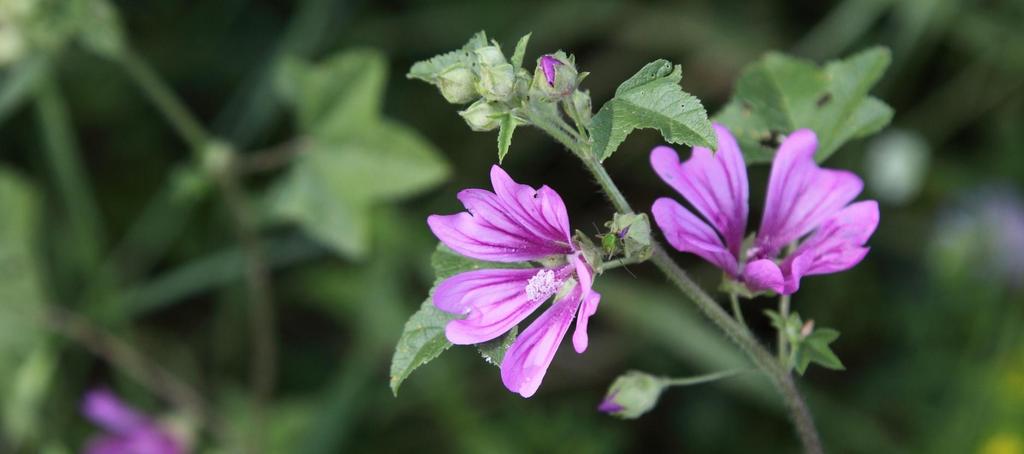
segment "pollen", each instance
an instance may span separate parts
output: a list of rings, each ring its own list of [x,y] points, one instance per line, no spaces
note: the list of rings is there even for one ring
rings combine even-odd
[[[537,274],[530,278],[525,288],[526,294],[530,301],[536,301],[545,299],[557,291],[561,282],[557,279],[554,270],[542,269]]]

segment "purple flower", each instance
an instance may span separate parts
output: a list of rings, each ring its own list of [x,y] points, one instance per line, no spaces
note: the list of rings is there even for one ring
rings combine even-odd
[[[82,404],[82,412],[92,422],[104,429],[108,433],[91,438],[83,451],[86,454],[182,454],[186,452],[180,443],[146,416],[127,406],[115,395],[107,389],[94,389],[85,394]]]
[[[441,282],[434,291],[433,302],[439,309],[466,317],[448,322],[445,336],[454,344],[476,344],[497,338],[525,319],[553,295],[561,296],[520,335],[506,353],[501,365],[502,380],[508,389],[525,397],[531,397],[538,388],[572,320],[577,318],[572,345],[581,354],[588,346],[587,321],[597,308],[601,295],[591,290],[593,271],[571,239],[569,222],[565,206],[559,195],[547,185],[537,189],[514,182],[505,171],[495,165],[491,170],[492,192],[481,189],[466,189],[457,194],[467,211],[451,215],[433,215],[427,218],[430,228],[442,243],[461,255],[479,260],[498,262],[544,261],[547,265],[528,268],[500,268],[475,270],[455,275]],[[568,292],[562,292],[563,287],[574,284]]]
[[[653,216],[670,244],[678,250],[693,253],[716,265],[733,278],[743,282],[753,291],[771,290],[781,294],[791,294],[797,291],[802,276],[833,273],[850,269],[864,258],[869,248],[864,245],[877,227],[879,214],[877,202],[870,200],[850,204],[863,188],[862,180],[851,172],[821,168],[813,160],[818,140],[812,131],[805,129],[795,131],[782,142],[773,161],[762,222],[752,245],[748,250],[742,250],[748,212],[748,183],[745,163],[735,139],[723,125],[714,124],[719,146],[717,153],[701,147],[694,147],[691,158],[681,164],[675,150],[663,146],[653,149],[650,159],[655,172],[694,206],[702,219],[671,198],[658,198],[652,208]],[[782,249],[810,234],[789,256],[779,258]]]
[[[555,83],[555,78],[556,74],[555,70],[556,66],[563,64],[557,59],[550,55],[543,55],[540,60],[542,70],[545,76],[545,78],[548,84],[553,87]]]

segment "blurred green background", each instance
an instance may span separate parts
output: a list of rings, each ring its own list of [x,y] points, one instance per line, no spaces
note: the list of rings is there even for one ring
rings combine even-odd
[[[495,160],[495,133],[472,133],[432,86],[404,78],[411,63],[457,47],[481,29],[510,49],[522,34],[533,32],[526,61],[559,48],[574,53],[597,106],[644,63],[662,57],[683,65],[683,87],[714,113],[727,100],[740,69],[767,51],[777,50],[823,62],[878,43],[892,48],[893,62],[874,94],[895,107],[895,120],[882,134],[846,145],[826,165],[854,170],[866,179],[865,197],[881,200],[882,219],[867,260],[850,272],[808,279],[792,304],[805,317],[843,332],[833,347],[848,369],[839,373],[814,367],[800,380],[827,447],[834,452],[1024,453],[1024,90],[1024,1],[887,0],[803,1],[529,1],[117,1],[126,43],[169,85],[204,127],[238,151],[271,149],[303,133],[275,86],[275,75],[286,55],[316,62],[356,46],[380,49],[390,66],[382,112],[424,136],[451,167],[444,183],[366,206],[368,255],[341,254],[291,224],[253,219],[270,276],[263,279],[274,301],[273,331],[261,331],[246,284],[246,261],[225,200],[197,163],[215,167],[209,152],[197,161],[125,69],[103,52],[103,23],[80,26],[84,38],[57,42],[61,27],[44,24],[35,45],[7,59],[11,12],[30,0],[4,0],[0,53],[6,56],[0,84],[0,210],[0,404],[4,422],[0,452],[75,452],[96,429],[78,413],[81,393],[97,384],[110,386],[131,403],[174,427],[199,452],[522,452],[795,452],[799,447],[779,402],[765,380],[752,375],[668,392],[654,411],[636,421],[621,421],[594,411],[614,377],[630,368],[666,375],[692,375],[746,365],[744,357],[649,265],[604,274],[595,286],[605,297],[590,329],[591,348],[582,356],[563,346],[538,394],[527,401],[503,389],[497,369],[482,362],[473,348],[454,348],[411,376],[396,399],[388,389],[388,363],[405,319],[418,308],[433,280],[429,260],[436,242],[425,225],[427,214],[460,211],[454,194],[464,187],[488,187],[487,170]],[[536,130],[521,128],[503,165],[519,182],[555,187],[567,203],[573,227],[593,234],[613,212],[574,157]],[[660,137],[650,130],[635,133],[606,166],[637,208],[671,192],[648,168],[647,153]],[[250,391],[251,323],[278,351],[272,395],[262,400]],[[243,192],[258,215],[265,196],[288,170],[286,166],[245,176]],[[751,216],[758,220],[768,168],[752,167]],[[710,290],[719,278],[711,267],[682,253],[677,257]],[[762,313],[773,301],[749,302],[746,315],[764,340],[773,335]],[[44,13],[62,3],[37,0]]]

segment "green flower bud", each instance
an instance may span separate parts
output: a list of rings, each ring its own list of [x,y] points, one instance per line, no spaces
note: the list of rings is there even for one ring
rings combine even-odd
[[[573,108],[579,120],[583,125],[587,126],[591,123],[592,115],[592,103],[589,91],[581,90],[573,91],[572,100]]]
[[[626,419],[634,419],[651,410],[657,403],[666,385],[662,379],[640,371],[629,371],[616,379],[609,389],[604,399],[598,407],[599,411]]]
[[[500,123],[500,117],[508,113],[507,108],[499,104],[489,102],[483,99],[479,99],[468,107],[467,109],[459,112],[469,126],[474,131],[488,131],[496,129]]]
[[[494,66],[480,66],[480,79],[477,87],[480,95],[490,101],[507,101],[513,93],[515,84],[515,71],[513,66],[509,63],[505,63]]]
[[[473,72],[467,67],[463,65],[456,65],[447,69],[438,75],[436,84],[440,90],[443,97],[449,102],[455,104],[465,104],[477,98],[476,85],[477,79]]]
[[[576,89],[578,85],[578,73],[576,69],[574,59],[560,51],[552,55],[544,55],[538,59],[530,91],[532,96],[536,96],[545,99],[560,99],[571,95]]]
[[[479,48],[474,51],[476,55],[478,65],[483,66],[496,66],[508,63],[499,47],[494,45]]]

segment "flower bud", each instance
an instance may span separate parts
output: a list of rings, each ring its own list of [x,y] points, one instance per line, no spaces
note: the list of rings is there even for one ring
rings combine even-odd
[[[483,66],[498,66],[507,63],[505,58],[499,47],[495,45],[487,46],[479,48],[474,51],[476,55],[478,65]]]
[[[559,99],[570,95],[576,90],[578,74],[573,59],[561,52],[551,55],[544,55],[538,59],[531,87],[531,95],[537,96],[548,99]]]
[[[581,90],[573,91],[572,98],[573,107],[580,122],[587,126],[590,124],[592,117],[592,103],[589,91]]]
[[[473,100],[477,97],[476,86],[477,78],[469,68],[463,65],[456,65],[447,69],[438,76],[437,85],[445,99],[449,102],[455,104],[462,104],[467,103]]]
[[[507,109],[503,106],[499,104],[489,102],[483,99],[479,99],[468,107],[467,109],[459,112],[469,126],[474,131],[488,131],[496,129],[500,123],[500,116],[507,114]]]
[[[477,87],[479,94],[489,101],[497,101],[501,102],[506,101],[510,98],[514,90],[515,82],[515,71],[513,66],[508,63],[505,63],[493,66],[480,66],[480,79]]]
[[[598,407],[599,411],[627,419],[634,419],[651,410],[656,404],[665,386],[664,381],[657,377],[638,371],[630,371],[617,378],[610,388],[604,399]]]

